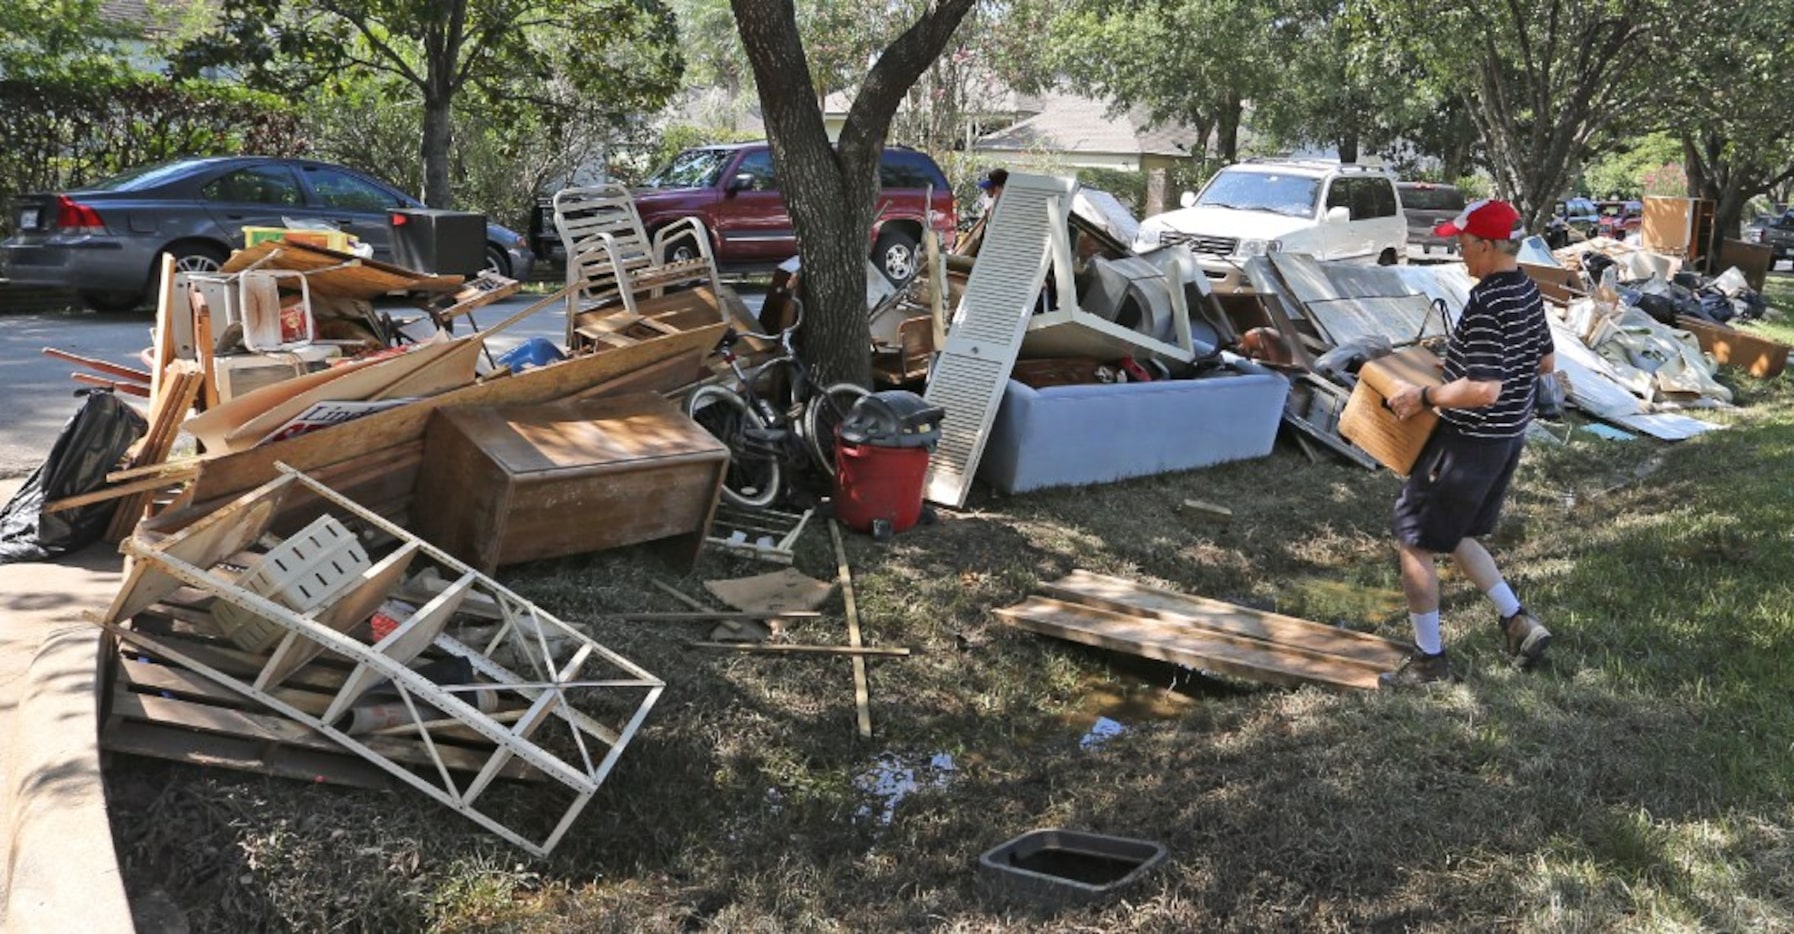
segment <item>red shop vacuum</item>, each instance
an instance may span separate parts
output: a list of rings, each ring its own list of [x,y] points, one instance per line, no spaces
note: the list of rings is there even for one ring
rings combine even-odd
[[[929,405],[923,398],[909,391],[893,390],[870,394],[858,401],[839,427],[835,456],[837,469],[834,505],[834,517],[846,526],[884,540],[917,524],[923,513],[923,495],[930,454],[939,440],[944,408]]]

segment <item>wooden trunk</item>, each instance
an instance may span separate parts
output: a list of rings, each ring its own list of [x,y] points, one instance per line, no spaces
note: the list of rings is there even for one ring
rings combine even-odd
[[[728,449],[657,394],[645,393],[538,405],[438,410],[429,424],[411,524],[421,536],[486,573],[501,565],[670,538],[671,555],[694,563],[714,511],[729,458]]]

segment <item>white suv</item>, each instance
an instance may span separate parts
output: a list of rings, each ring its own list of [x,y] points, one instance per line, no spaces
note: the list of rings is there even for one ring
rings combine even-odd
[[[1405,255],[1408,230],[1392,177],[1377,169],[1353,164],[1301,161],[1254,161],[1229,166],[1214,175],[1198,195],[1184,193],[1183,208],[1147,218],[1140,225],[1133,249],[1140,252],[1178,243],[1189,245],[1216,292],[1250,291],[1241,276],[1241,264],[1250,257],[1278,251],[1310,254],[1318,259],[1391,265]]]

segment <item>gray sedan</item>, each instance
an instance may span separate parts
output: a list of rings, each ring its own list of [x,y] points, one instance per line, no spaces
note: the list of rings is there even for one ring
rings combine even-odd
[[[215,270],[235,248],[242,248],[244,226],[282,227],[287,219],[325,222],[371,245],[376,259],[391,260],[389,211],[422,207],[422,203],[390,186],[342,166],[308,160],[245,156],[183,159],[140,168],[76,190],[21,196],[10,207],[13,235],[0,244],[4,275],[14,283],[74,289],[91,308],[119,311],[139,306],[150,293],[161,253],[173,256],[182,270]],[[486,267],[508,276],[527,277],[535,260],[524,237],[496,224],[486,224]]]

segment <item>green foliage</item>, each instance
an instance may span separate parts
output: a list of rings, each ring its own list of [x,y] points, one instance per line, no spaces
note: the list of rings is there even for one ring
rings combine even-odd
[[[1143,212],[1147,194],[1147,175],[1143,172],[1093,168],[1078,168],[1075,178],[1082,186],[1099,189],[1109,193],[1128,206],[1138,215]]]
[[[100,16],[101,0],[9,0],[0,6],[0,75],[10,79],[46,79],[121,72],[117,42],[127,36],[119,27]]]
[[[668,126],[659,134],[646,161],[638,164],[614,162],[610,165],[611,173],[626,183],[633,183],[664,166],[679,152],[696,147],[718,144],[753,141],[763,138],[759,133],[718,127],[676,123]]]
[[[1647,193],[1685,195],[1686,189],[1674,192],[1646,191],[1646,175],[1670,163],[1680,163],[1683,148],[1676,138],[1664,132],[1645,136],[1592,162],[1583,173],[1589,191],[1594,197],[1636,199]]]
[[[0,79],[0,111],[9,115],[0,125],[0,200],[22,192],[60,188],[95,181],[133,167],[184,156],[296,151],[301,145],[296,116],[280,98],[232,86],[195,81],[178,81],[140,73],[79,69],[74,74]]]
[[[217,66],[238,69],[252,86],[313,98],[324,95],[354,96],[356,82],[376,81],[419,114],[414,140],[426,202],[446,207],[453,191],[465,187],[470,173],[455,158],[478,150],[521,162],[522,175],[531,183],[564,176],[596,153],[607,133],[624,136],[639,114],[660,107],[675,88],[683,65],[671,12],[658,0],[378,0],[363,3],[344,0],[225,0],[218,28],[182,46],[176,59],[186,72]],[[462,148],[455,141],[456,129],[474,125],[481,138]]]

